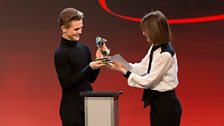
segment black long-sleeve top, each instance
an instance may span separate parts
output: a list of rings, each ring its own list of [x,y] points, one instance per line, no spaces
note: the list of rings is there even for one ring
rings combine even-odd
[[[83,91],[91,91],[92,89],[91,83],[93,83],[96,79],[99,73],[99,69],[93,71],[89,65],[89,64],[92,60],[91,59],[91,55],[90,51],[88,47],[82,43],[75,41],[71,41],[64,38],[61,38],[61,43],[59,47],[55,50],[55,54],[54,58],[55,66],[57,72],[58,78],[60,82],[62,90],[62,103],[75,104],[79,104],[79,102],[84,100],[80,97],[80,92]]]

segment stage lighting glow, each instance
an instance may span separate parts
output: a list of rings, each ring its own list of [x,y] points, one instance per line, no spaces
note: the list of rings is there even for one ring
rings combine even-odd
[[[168,19],[169,23],[172,24],[180,24],[195,23],[206,22],[215,21],[224,20],[224,14],[219,14],[221,15],[206,16],[202,17],[188,18],[171,19]],[[109,13],[113,15],[114,16],[119,17],[119,18],[131,21],[140,22],[141,18],[132,17],[123,15],[116,13],[109,9],[106,3],[106,0],[98,0],[99,3],[104,10]]]

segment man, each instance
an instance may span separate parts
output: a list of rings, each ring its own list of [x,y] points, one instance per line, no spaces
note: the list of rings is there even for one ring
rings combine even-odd
[[[60,46],[56,49],[54,58],[55,66],[62,90],[62,97],[60,107],[60,115],[62,122],[62,126],[84,126],[84,99],[80,95],[80,91],[91,91],[92,89],[91,83],[95,81],[99,73],[99,68],[104,65],[99,61],[91,61],[91,54],[89,48],[85,45],[83,43],[79,42],[82,31],[83,25],[83,13],[76,9],[72,8],[65,8],[60,14],[59,18],[59,22],[62,32],[62,36]],[[98,49],[96,53],[96,58],[101,58],[102,54]]]

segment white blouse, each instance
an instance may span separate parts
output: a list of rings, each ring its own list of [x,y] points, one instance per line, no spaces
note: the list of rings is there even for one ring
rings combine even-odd
[[[152,90],[161,91],[159,92],[167,91],[175,89],[178,84],[178,76],[177,78],[178,68],[176,55],[175,53],[172,58],[172,55],[168,52],[162,52],[161,54],[161,47],[160,47],[153,52],[153,59],[151,63],[151,68],[149,73],[147,74],[148,67],[150,55],[150,52],[152,48],[152,46],[151,46],[148,51],[147,55],[142,59],[140,63],[130,64],[133,68],[134,66],[135,73],[131,73],[129,77],[128,78],[128,85],[134,87],[148,89],[150,88]]]

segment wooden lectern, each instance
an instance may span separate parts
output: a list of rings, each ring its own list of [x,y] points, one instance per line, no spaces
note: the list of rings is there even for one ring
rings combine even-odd
[[[122,91],[111,92],[109,91],[88,91],[86,92],[81,92],[80,95],[83,96],[84,96],[84,100],[85,118],[85,126],[119,126],[118,115],[118,96],[124,92]]]

